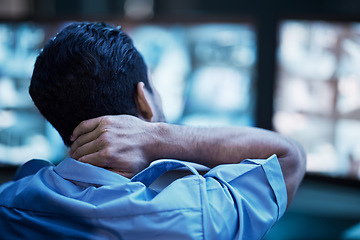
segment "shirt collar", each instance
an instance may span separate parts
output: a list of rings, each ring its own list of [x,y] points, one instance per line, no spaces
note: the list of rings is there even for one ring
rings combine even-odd
[[[66,179],[73,181],[81,182],[96,185],[115,185],[124,184],[130,182],[130,179],[129,179],[111,171],[85,163],[76,160],[68,157],[55,167],[54,170],[57,174]]]

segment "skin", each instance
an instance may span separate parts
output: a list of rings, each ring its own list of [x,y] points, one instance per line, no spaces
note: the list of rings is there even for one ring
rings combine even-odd
[[[236,164],[246,159],[265,159],[276,153],[278,158],[284,178],[287,190],[289,206],[305,173],[306,158],[302,147],[294,141],[274,132],[257,128],[241,127],[231,127],[205,128],[181,126],[162,122],[164,119],[159,97],[156,91],[151,94],[145,89],[143,83],[139,83],[135,100],[138,108],[139,116],[135,117],[126,115],[112,116],[105,116],[84,121],[76,127],[71,138],[73,142],[69,153],[72,158],[114,171],[126,177],[130,178],[148,166],[153,161],[159,159],[176,159],[198,163],[212,168],[221,164]]]

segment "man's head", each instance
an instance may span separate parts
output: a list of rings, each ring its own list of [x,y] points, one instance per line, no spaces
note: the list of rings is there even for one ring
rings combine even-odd
[[[57,129],[67,146],[71,145],[70,137],[74,129],[81,121],[105,115],[128,114],[145,118],[150,121],[153,115],[158,115],[156,120],[163,120],[161,108],[157,108],[157,94],[149,83],[147,68],[142,57],[134,46],[131,39],[120,29],[105,24],[83,23],[74,23],[65,28],[53,39],[46,44],[36,61],[29,91],[35,104],[45,118]],[[138,100],[145,96],[145,106]],[[147,110],[153,110],[150,114]]]

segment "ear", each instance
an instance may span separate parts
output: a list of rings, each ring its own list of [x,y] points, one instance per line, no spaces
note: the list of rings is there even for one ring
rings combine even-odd
[[[137,85],[137,87],[135,95],[135,101],[137,108],[138,114],[139,112],[139,117],[147,121],[151,121],[151,120],[153,116],[153,112],[149,101],[150,99],[148,95],[149,94],[145,88],[145,86],[143,82],[139,82]]]

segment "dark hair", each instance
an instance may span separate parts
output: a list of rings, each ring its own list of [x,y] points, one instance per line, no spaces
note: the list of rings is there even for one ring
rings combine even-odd
[[[43,116],[58,130],[66,146],[71,146],[70,137],[74,129],[81,121],[105,115],[129,114],[134,116],[138,115],[134,98],[137,83],[142,81],[150,92],[152,91],[148,81],[147,68],[142,57],[133,45],[132,41],[122,30],[103,23],[73,23],[65,28],[46,44],[36,61],[30,85],[29,92],[35,104]]]

